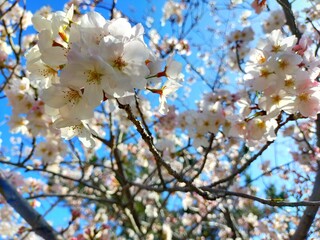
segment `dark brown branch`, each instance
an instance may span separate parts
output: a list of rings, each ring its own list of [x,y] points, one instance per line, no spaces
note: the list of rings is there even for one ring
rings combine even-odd
[[[315,218],[317,212],[319,208],[319,206],[308,206],[305,210],[303,215],[295,232],[292,238],[290,239],[295,240],[304,239],[306,238],[308,233]],[[318,168],[315,181],[314,183],[314,187],[312,193],[310,197],[310,201],[320,201],[320,167],[318,162]],[[320,147],[320,114],[317,115],[316,126],[317,146]]]
[[[237,237],[237,233],[239,233],[240,237],[240,239],[244,239],[243,238],[233,222],[232,217],[231,219],[231,214],[228,208],[226,207],[224,211],[222,211],[223,214],[227,223],[227,225],[231,230],[233,235],[232,238],[234,239],[238,239]]]
[[[151,133],[147,124],[145,120],[144,115],[140,107],[140,104],[139,103],[137,94],[134,95],[135,99],[135,104],[139,114],[141,118],[141,120],[145,129],[150,136],[151,134]]]
[[[156,161],[160,163],[167,171],[167,172],[177,180],[182,183],[184,183],[193,191],[197,193],[201,196],[205,198],[207,198],[208,197],[206,192],[194,186],[190,180],[187,180],[183,178],[180,174],[173,169],[171,168],[170,164],[166,163],[162,158],[159,152],[155,147],[153,143],[153,137],[147,133],[140,122],[135,117],[132,112],[130,105],[125,105],[121,104],[118,100],[118,104],[119,108],[125,110],[127,114],[127,118],[134,124],[142,138],[148,146],[149,150],[153,155]]]
[[[4,179],[0,173],[0,192],[5,199],[6,199],[7,203],[11,205],[19,214],[32,228],[35,233],[45,239],[51,239],[53,240],[57,239],[57,233],[45,220],[35,209],[33,209],[26,199],[24,199],[10,183]]]
[[[253,162],[270,146],[273,142],[274,141],[268,141],[260,150],[259,152],[258,152],[254,155],[248,160],[247,160],[245,164],[244,164],[238,169],[236,169],[233,173],[226,177],[215,182],[210,185],[209,186],[209,187],[213,187],[225,182],[231,181],[233,179],[239,174],[246,170],[251,164]]]
[[[88,183],[79,179],[71,177],[67,175],[56,172],[51,171],[44,168],[35,168],[31,166],[25,165],[21,165],[21,164],[8,161],[6,161],[0,158],[0,163],[3,164],[14,166],[24,169],[25,169],[26,172],[36,171],[34,172],[42,172],[50,174],[53,176],[56,176],[60,178],[70,180],[78,183],[89,188],[91,188],[99,191],[105,194],[105,191],[103,191],[98,187],[94,185],[91,185]]]
[[[239,168],[235,170],[232,174],[209,185],[208,187],[213,187],[225,182],[231,181],[232,180],[239,174],[243,172],[264,152],[274,141],[268,141],[261,149],[248,160]],[[288,123],[290,121],[295,120],[295,116],[292,114],[293,115],[289,115],[286,120],[279,124],[275,130],[276,135],[277,133],[281,127]]]
[[[199,187],[200,189],[209,193],[205,199],[215,201],[220,198],[231,197],[237,197],[246,199],[261,203],[262,204],[271,206],[276,207],[296,207],[311,206],[315,206],[320,207],[320,200],[315,201],[309,200],[311,201],[304,201],[290,202],[282,200],[274,199],[266,199],[255,196],[248,194],[239,192],[229,191],[224,189],[205,187]],[[129,184],[149,191],[153,191],[161,193],[164,192],[174,193],[175,192],[196,192],[188,186],[184,187],[177,187],[179,186],[165,188],[167,189],[158,187],[154,187],[138,183],[130,182]],[[208,195],[211,194],[212,196]]]
[[[131,222],[132,225],[137,234],[141,235],[141,225],[138,214],[134,206],[134,200],[131,193],[129,188],[127,185],[127,179],[125,175],[125,171],[122,165],[120,150],[116,147],[113,151],[116,162],[118,169],[114,172],[116,173],[116,177],[122,187],[123,194],[126,196],[127,200],[126,204],[128,208],[124,208],[126,214]],[[127,209],[131,212],[126,211],[126,209]],[[131,218],[132,215],[132,220]]]
[[[6,1],[3,2],[0,6],[0,20],[8,13],[12,10],[19,1],[17,0],[10,6],[10,7],[5,10],[5,12],[2,12],[1,9],[3,5],[4,5]]]
[[[111,21],[114,17],[114,12],[116,8],[116,4],[117,2],[118,1],[114,0],[112,1],[112,5],[110,11],[110,19]]]
[[[34,153],[36,146],[36,138],[34,137],[33,136],[32,141],[31,145],[32,143],[32,148],[30,152],[24,159],[20,164],[20,158],[19,160],[19,164],[23,165],[28,161],[30,160]]]
[[[308,233],[315,218],[315,216],[319,208],[319,205],[315,206],[308,206],[304,212],[304,213],[294,234],[291,240],[295,240],[306,239]],[[314,183],[314,187],[312,193],[310,197],[310,201],[320,201],[320,168],[319,168],[317,173],[315,182]]]
[[[286,23],[289,27],[290,31],[299,39],[300,39],[302,35],[297,26],[296,22],[295,17],[292,11],[291,4],[288,0],[277,0],[277,1],[281,6],[285,14],[286,19]]]
[[[56,197],[61,198],[68,198],[84,199],[99,202],[107,204],[117,204],[118,202],[114,200],[105,198],[92,196],[84,194],[78,193],[67,193],[65,194],[44,194],[34,195],[27,197],[27,199],[31,199],[46,198],[52,198]]]
[[[242,67],[241,65],[241,61],[239,52],[239,48],[241,47],[237,41],[236,43],[235,49],[236,53],[237,64],[238,66],[240,71],[244,74],[246,74],[246,73]]]
[[[202,164],[196,174],[192,179],[191,182],[193,182],[202,172],[206,164],[208,155],[212,148],[212,144],[215,137],[214,134],[210,133],[212,134],[210,134],[209,145],[205,152],[204,157]]]

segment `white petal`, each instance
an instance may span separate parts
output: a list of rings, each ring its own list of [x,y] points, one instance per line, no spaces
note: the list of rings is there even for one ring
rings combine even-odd
[[[145,45],[141,41],[135,40],[137,41],[132,41],[124,45],[124,52],[123,56],[124,60],[128,60],[128,61],[132,60],[136,62],[140,62],[144,64],[149,55],[149,53]]]
[[[50,30],[51,32],[51,22],[52,21],[48,20],[39,14],[37,14],[33,16],[32,19],[31,18],[34,28],[39,32],[41,32],[43,30]]]
[[[88,104],[94,108],[100,104],[103,99],[103,92],[100,85],[96,84],[87,84],[84,90],[84,95],[87,100],[88,100]]]
[[[174,61],[171,61],[167,68],[166,73],[169,77],[174,79],[178,78],[178,77],[182,70],[182,64],[179,62],[172,60]]]
[[[80,26],[84,28],[103,28],[103,27],[106,23],[106,19],[100,14],[96,12],[90,12],[82,16],[81,21],[81,22]]]
[[[66,128],[71,126],[75,126],[81,124],[81,121],[77,119],[71,119],[59,118],[55,120],[53,126],[56,128]],[[72,134],[74,134],[73,132]],[[70,135],[71,137],[71,134]]]
[[[116,37],[121,37],[130,36],[131,28],[131,26],[127,19],[123,18],[119,18],[111,22],[111,23],[108,27],[110,34]]]
[[[83,144],[85,147],[89,148],[93,148],[95,146],[95,142],[92,138],[91,136],[92,135],[88,136],[79,137],[79,139]]]
[[[40,53],[42,53],[41,60],[45,62],[48,65],[53,67],[62,65],[66,63],[67,63],[67,58],[66,58],[68,50],[61,47],[52,47],[45,49]]]
[[[64,88],[62,88],[54,85],[46,89],[44,89],[41,95],[42,100],[49,106],[55,108],[59,108],[66,104],[67,101],[65,97],[65,94],[62,89]]]
[[[72,118],[84,120],[85,119],[89,119],[93,117],[93,114],[94,108],[88,105],[85,101],[81,100],[80,101],[78,104],[72,105],[66,105],[60,108],[60,113],[62,117],[67,118]]]

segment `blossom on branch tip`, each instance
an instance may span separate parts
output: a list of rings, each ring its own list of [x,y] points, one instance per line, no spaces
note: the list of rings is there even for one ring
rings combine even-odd
[[[97,12],[90,12],[75,20],[73,18],[74,11],[72,6],[66,13],[62,12],[54,13],[47,18],[40,15],[34,16],[33,20],[35,27],[39,32],[39,41],[27,54],[27,66],[32,78],[31,83],[38,87],[40,99],[45,103],[46,113],[52,116],[54,122],[54,126],[62,131],[62,137],[69,139],[77,135],[88,145],[92,145],[87,129],[89,123],[83,125],[82,121],[92,119],[94,115],[94,109],[104,101],[110,101],[115,98],[120,102],[127,99],[135,100],[129,96],[135,95],[137,90],[145,90],[152,81],[150,76],[152,72],[159,73],[156,69],[164,63],[166,63],[164,74],[168,79],[161,89],[157,90],[160,97],[160,112],[164,114],[167,110],[166,97],[174,92],[181,86],[178,82],[182,77],[181,73],[182,65],[174,60],[172,55],[164,62],[155,56],[147,46],[143,40],[144,29],[140,23],[132,27],[127,18],[120,18],[107,20]]]
[[[181,86],[177,81],[172,80],[168,79],[162,87],[161,89],[147,89],[151,91],[151,92],[159,94],[159,103],[160,101],[159,111],[161,114],[165,114],[167,113],[169,109],[167,103],[167,96],[177,91]]]

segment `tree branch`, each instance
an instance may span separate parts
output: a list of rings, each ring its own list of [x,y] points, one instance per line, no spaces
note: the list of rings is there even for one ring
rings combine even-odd
[[[289,27],[290,31],[298,38],[298,40],[300,39],[302,35],[297,26],[296,23],[295,17],[292,11],[291,4],[288,0],[277,0],[277,1],[281,6],[285,14],[286,19],[286,23]]]
[[[0,192],[6,200],[8,204],[10,204],[30,226],[31,226],[35,233],[45,239],[55,240],[57,239],[57,235],[56,231],[52,228],[38,212],[33,209],[26,199],[24,199],[10,183],[0,174]]]
[[[292,238],[290,239],[295,240],[304,239],[306,238],[308,233],[315,218],[317,212],[319,208],[319,206],[308,206],[305,210],[303,215],[295,232]],[[312,193],[310,197],[310,201],[320,201],[320,168],[318,163],[318,168],[315,181],[314,183],[314,187]],[[318,114],[317,117],[316,124],[317,146],[320,147],[320,114]]]

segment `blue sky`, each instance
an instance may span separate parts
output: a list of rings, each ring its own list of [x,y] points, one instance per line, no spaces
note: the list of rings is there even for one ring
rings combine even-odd
[[[124,13],[134,17],[134,19],[140,21],[145,21],[141,18],[150,10],[146,8],[146,0],[138,0],[134,1],[128,0],[119,0],[117,5],[119,9],[124,10]],[[54,0],[45,0],[41,1],[31,0],[27,2],[27,9],[34,13],[44,5],[49,5],[54,11],[63,10],[64,1]],[[283,147],[279,146],[279,147],[275,144],[265,153],[263,155],[254,165],[256,167],[261,164],[263,159],[269,159],[271,160],[275,158],[276,155],[280,160],[280,161],[288,159],[290,157],[287,153],[287,150],[283,152]],[[5,120],[4,115],[10,115],[10,109],[7,107],[0,107],[0,130],[2,133],[3,142],[3,146],[10,146],[9,139],[8,127],[2,124]],[[49,221],[56,222],[58,220],[58,225],[67,223],[68,219],[69,213],[59,207],[59,211],[54,210],[53,213],[49,214],[48,217]],[[160,20],[162,13],[161,9],[163,4],[166,1],[160,0],[154,0],[153,3],[156,4],[156,12],[154,13],[156,24],[155,22],[155,26],[160,26]],[[206,90],[202,87],[200,87],[193,93],[197,96],[199,96],[201,91]],[[0,102],[1,106],[7,105],[6,99],[1,99]],[[39,209],[42,213],[48,205],[44,203],[44,206]],[[298,3],[303,7],[303,1],[295,1]],[[191,98],[189,103],[194,104],[192,98]],[[33,31],[31,27],[28,31]],[[104,10],[99,11],[103,14]],[[38,176],[36,175],[31,175],[32,176]],[[108,3],[111,1],[107,1]],[[260,184],[264,184],[263,182]]]

